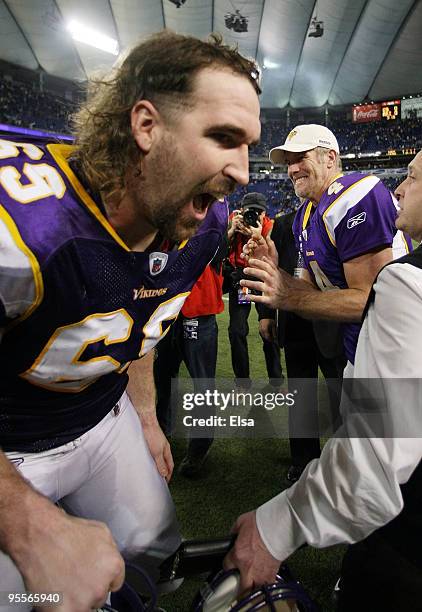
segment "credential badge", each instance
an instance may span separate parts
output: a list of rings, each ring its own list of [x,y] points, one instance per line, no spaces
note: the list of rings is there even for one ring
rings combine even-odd
[[[153,276],[157,275],[162,272],[166,265],[168,260],[168,254],[160,252],[152,252],[149,257],[149,264],[150,274]]]

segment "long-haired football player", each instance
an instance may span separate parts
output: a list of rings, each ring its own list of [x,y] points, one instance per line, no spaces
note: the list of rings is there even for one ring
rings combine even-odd
[[[158,426],[152,382],[153,348],[178,314],[190,290],[214,254],[227,224],[227,210],[222,197],[248,182],[248,147],[260,136],[258,67],[214,36],[208,42],[164,31],[137,45],[107,78],[96,83],[75,118],[75,147],[20,139],[0,140],[0,321],[1,337],[0,412],[0,444],[5,454],[0,455],[0,592],[61,592],[63,611],[97,608],[123,582],[123,557],[142,552],[152,565],[168,556],[181,542],[167,484],[174,466],[168,442]]]

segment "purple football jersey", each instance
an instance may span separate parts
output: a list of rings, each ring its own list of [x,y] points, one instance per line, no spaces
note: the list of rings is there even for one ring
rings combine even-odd
[[[132,252],[109,224],[99,204],[87,192],[66,161],[72,149],[70,145],[19,143],[0,139],[0,327],[3,331],[0,347],[2,369],[0,380],[0,443],[4,450],[38,450],[55,447],[77,437],[100,421],[112,408],[125,389],[129,363],[149,352],[165,333],[178,314],[193,285],[213,256],[227,227],[227,204],[215,202],[195,236],[175,249],[166,252],[158,238],[146,252]]]
[[[339,288],[343,289],[348,287],[344,273],[343,264],[349,260],[382,246],[392,246],[394,260],[412,250],[411,240],[394,226],[397,215],[397,205],[392,195],[376,176],[355,173],[344,176],[337,177],[324,193],[316,208],[310,201],[304,202],[298,211],[293,224],[293,231],[302,266],[308,270],[317,286],[323,291]],[[345,352],[347,359],[353,363],[361,324],[344,322],[343,328]]]

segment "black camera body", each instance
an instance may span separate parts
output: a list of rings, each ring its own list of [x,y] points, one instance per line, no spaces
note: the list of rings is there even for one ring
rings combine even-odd
[[[249,208],[243,212],[243,219],[244,225],[252,227],[258,227],[258,222],[261,211],[257,209],[253,208]]]
[[[235,13],[226,13],[224,17],[226,29],[232,30],[237,33],[242,33],[248,31],[248,21],[249,23],[248,17],[241,15],[237,9]]]

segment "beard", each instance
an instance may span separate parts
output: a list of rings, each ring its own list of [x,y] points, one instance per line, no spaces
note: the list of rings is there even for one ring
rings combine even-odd
[[[190,218],[180,212],[175,214],[169,207],[164,210],[162,210],[160,214],[155,215],[151,222],[163,237],[173,242],[179,242],[188,239],[194,235],[201,225],[202,221]]]
[[[212,194],[221,195],[233,192],[237,183],[226,177],[214,177],[193,186],[190,190],[186,189],[194,162],[181,155],[175,140],[170,134],[166,134],[161,141],[148,155],[148,170],[145,176],[141,176],[135,190],[137,205],[146,220],[153,228],[157,229],[164,238],[177,242],[188,239],[194,235],[203,222],[190,214],[186,207],[195,197],[201,194]],[[212,206],[210,197],[207,205]]]

